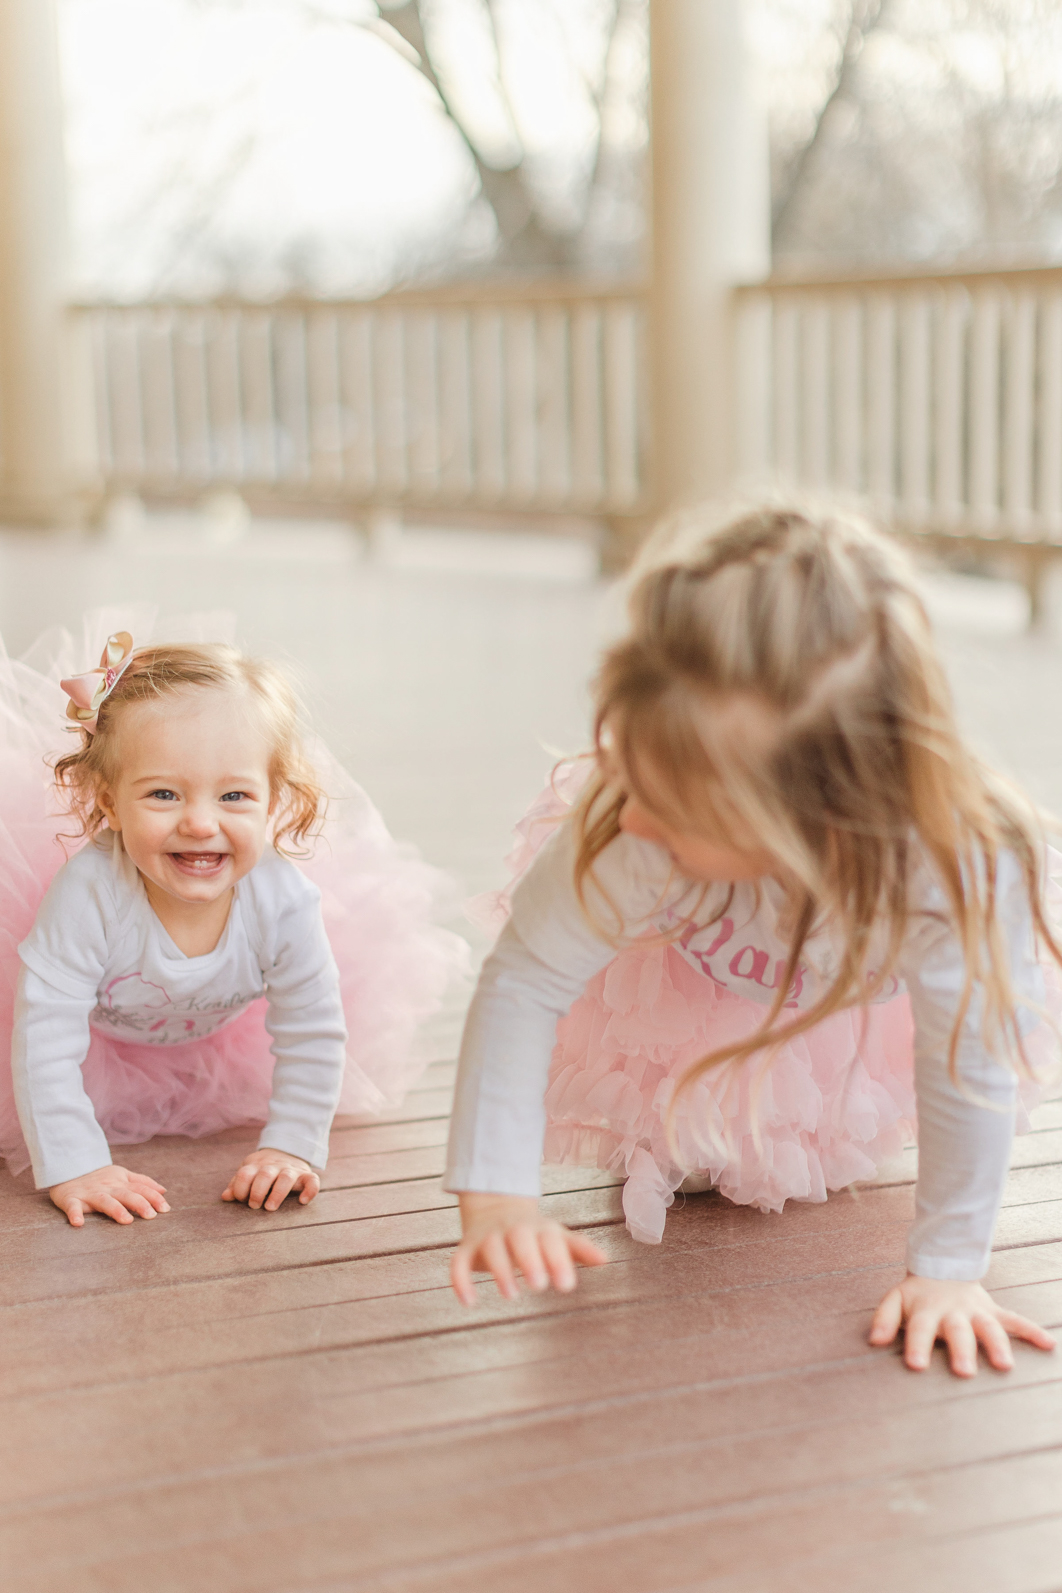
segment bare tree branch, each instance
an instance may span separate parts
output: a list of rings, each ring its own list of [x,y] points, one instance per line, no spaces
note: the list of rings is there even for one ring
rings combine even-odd
[[[818,112],[810,134],[791,162],[781,191],[775,201],[772,213],[772,238],[776,247],[782,242],[797,200],[824,139],[824,133],[836,105],[850,96],[858,63],[867,38],[881,24],[887,0],[850,0],[849,17],[832,85]]]

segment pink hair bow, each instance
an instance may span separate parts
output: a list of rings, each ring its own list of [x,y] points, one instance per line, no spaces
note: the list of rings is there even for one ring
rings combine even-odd
[[[97,727],[97,717],[101,705],[110,694],[131,660],[133,651],[133,642],[130,633],[122,631],[110,636],[103,651],[99,668],[61,680],[60,685],[70,698],[67,708],[67,716],[75,727],[93,734]]]

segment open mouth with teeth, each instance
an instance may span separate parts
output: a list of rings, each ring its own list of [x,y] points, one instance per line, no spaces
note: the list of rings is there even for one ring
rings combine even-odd
[[[224,868],[229,858],[229,853],[185,851],[168,854],[173,864],[182,872],[191,876],[208,877],[220,873]]]

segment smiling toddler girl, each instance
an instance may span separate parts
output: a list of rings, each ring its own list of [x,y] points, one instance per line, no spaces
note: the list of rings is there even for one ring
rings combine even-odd
[[[285,851],[304,854],[322,824],[325,804],[319,777],[300,747],[294,694],[278,670],[223,646],[159,646],[134,649],[128,632],[111,635],[99,670],[62,681],[79,745],[54,766],[57,784],[86,844],[58,870],[21,945],[10,1063],[18,1118],[0,1101],[0,1145],[13,1172],[31,1160],[36,1182],[77,1227],[92,1210],[124,1223],[169,1209],[159,1182],[112,1163],[107,1141],[129,1144],[162,1132],[200,1136],[230,1125],[264,1121],[257,1149],[241,1158],[221,1197],[272,1210],[292,1191],[306,1204],[317,1194],[335,1109],[375,1110],[403,1091],[412,1023],[436,1002],[458,955],[455,939],[430,925],[431,871],[398,851],[360,792],[350,787],[330,828],[321,890]]]

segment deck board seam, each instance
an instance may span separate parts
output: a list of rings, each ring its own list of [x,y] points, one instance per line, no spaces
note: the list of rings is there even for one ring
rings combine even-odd
[[[351,1444],[330,1446],[251,1461],[243,1461],[155,1477],[146,1482],[112,1483],[103,1488],[51,1495],[0,1508],[0,1522],[16,1522],[60,1509],[82,1508],[120,1496],[177,1491],[213,1482],[318,1465],[330,1465],[410,1448],[410,1434],[389,1434]],[[793,1423],[725,1433],[719,1437],[633,1448],[564,1465],[540,1466],[505,1474],[502,1486],[599,1471],[616,1462],[645,1461],[791,1433],[820,1432],[846,1425],[849,1417],[841,1414],[828,1420]],[[751,1507],[797,1496],[837,1493],[892,1481],[931,1477],[1006,1461],[1059,1453],[1057,1443],[1040,1444],[910,1470],[893,1468],[856,1478],[808,1487],[797,1486],[705,1508],[719,1514],[744,1505]],[[453,1428],[442,1425],[418,1430],[423,1447],[440,1447],[453,1442]],[[1026,1393],[1058,1385],[1062,1377],[1042,1383],[987,1390],[983,1396]],[[953,1402],[945,1398],[905,1412],[922,1414]],[[495,1484],[470,1483],[458,1491],[469,1494],[488,1492]],[[479,1436],[474,1424],[460,1424],[462,1438]],[[541,1415],[556,1420],[556,1413],[548,1410]],[[445,1492],[449,1484],[443,1481],[438,1491]]]
[[[589,1528],[516,1543],[471,1554],[445,1556],[370,1573],[368,1577],[314,1585],[314,1593],[370,1593],[401,1581],[409,1582],[500,1566],[530,1555],[543,1557],[606,1546],[627,1540],[653,1536],[679,1528],[713,1524],[728,1517],[753,1518],[762,1512],[762,1502],[777,1505],[777,1499],[766,1501],[755,1499],[732,1506],[710,1506],[699,1509],[644,1517],[607,1527]],[[945,1543],[1019,1525],[1027,1526],[1062,1520],[1062,1508],[1029,1517],[1020,1516],[984,1526],[919,1535],[919,1544]],[[904,1475],[889,1475],[832,1488],[810,1489],[803,1495],[809,1503],[817,1497],[827,1500],[843,1491],[860,1491],[889,1482],[910,1480]],[[801,1556],[796,1563],[809,1566],[865,1550],[865,1546],[849,1543],[834,1550]],[[707,1593],[714,1583],[722,1587],[731,1576],[724,1579],[712,1578],[686,1586]],[[296,1593],[296,1585],[292,1583],[284,1593]],[[965,1463],[942,1472],[963,1469]]]
[[[50,1383],[46,1389],[19,1389],[7,1394],[0,1393],[0,1402],[40,1396],[134,1385],[163,1377],[244,1367],[272,1361],[292,1361],[316,1355],[383,1348],[420,1341],[427,1343],[460,1336],[565,1320],[635,1310],[642,1305],[651,1310],[659,1303],[647,1296],[643,1300],[583,1301],[558,1303],[554,1309],[547,1304],[529,1314],[483,1320],[467,1320],[414,1331],[396,1331],[278,1352],[274,1355],[224,1358],[185,1365],[171,1372],[148,1372],[134,1378],[105,1377],[78,1382]],[[895,1269],[880,1267],[833,1272],[778,1282],[728,1286],[717,1290],[672,1292],[670,1299],[688,1302],[701,1298],[710,1300],[737,1293],[773,1287],[787,1287],[791,1283],[813,1283],[823,1277],[851,1276]],[[360,1299],[283,1307],[278,1309],[206,1319],[200,1326],[207,1328],[224,1323],[267,1320],[271,1317],[294,1317],[305,1311],[325,1312],[360,1306]],[[1034,1288],[1062,1282],[1062,1276],[999,1286],[994,1292],[1002,1296],[1013,1290]],[[837,1309],[836,1320],[867,1315],[872,1308],[870,1304]],[[448,1287],[414,1292],[448,1294]],[[1043,1323],[1048,1329],[1062,1327],[1062,1320]],[[382,1298],[411,1299],[412,1293],[403,1296]],[[542,1364],[538,1360],[521,1365]]]

